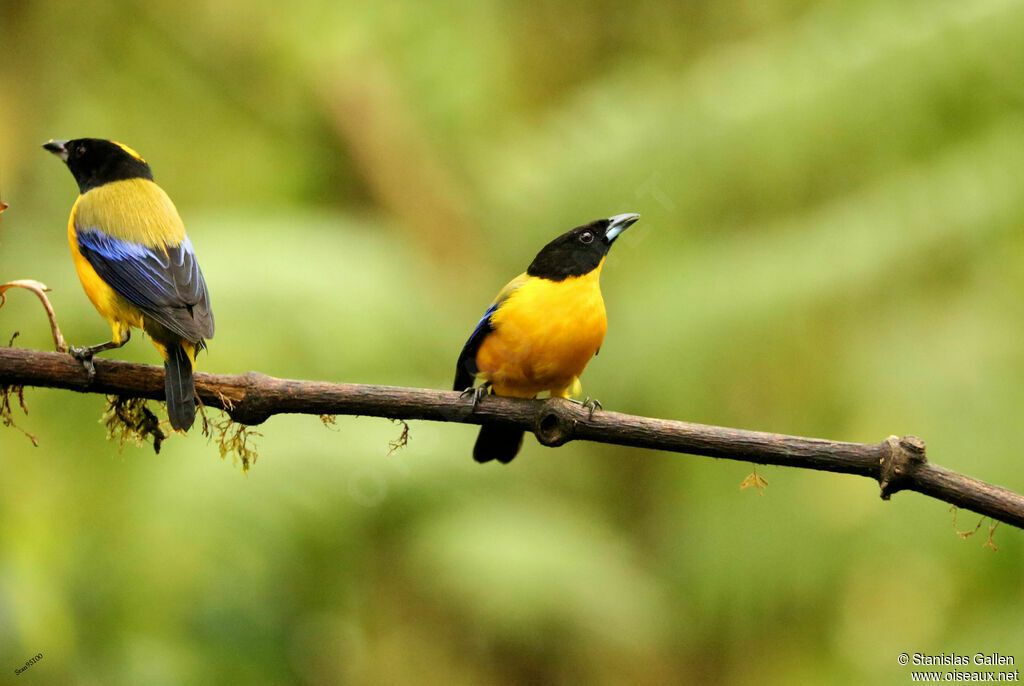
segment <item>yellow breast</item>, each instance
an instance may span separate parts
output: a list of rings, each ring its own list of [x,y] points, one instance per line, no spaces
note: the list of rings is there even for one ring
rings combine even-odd
[[[493,331],[482,343],[477,354],[477,363],[481,377],[491,382],[497,394],[519,397],[532,397],[546,390],[554,396],[566,396],[602,343],[607,327],[606,311],[598,283],[602,264],[586,275],[557,282],[539,278],[529,278],[523,281],[491,316]]]
[[[75,221],[77,210],[83,196],[80,196],[72,210],[68,226],[68,241],[73,260],[84,291],[100,315],[110,324],[112,331],[112,339],[116,344],[121,342],[130,327],[142,327],[142,314],[140,310],[114,291],[99,275],[88,261],[81,253],[78,242]]]

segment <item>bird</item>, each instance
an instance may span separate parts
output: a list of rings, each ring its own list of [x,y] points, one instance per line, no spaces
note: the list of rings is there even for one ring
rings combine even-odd
[[[196,353],[206,347],[205,340],[214,337],[214,320],[207,286],[179,213],[165,191],[154,182],[151,167],[138,152],[119,142],[95,138],[49,141],[42,146],[65,162],[81,191],[72,208],[68,224],[68,240],[75,267],[87,297],[112,328],[112,339],[106,343],[85,347],[72,347],[69,352],[83,364],[91,381],[95,374],[92,358],[98,352],[122,347],[129,341],[132,328],[142,328],[164,359],[165,395],[169,423],[174,430],[187,431],[195,420],[194,366]]]
[[[525,272],[513,279],[500,291],[473,330],[458,357],[453,389],[474,395],[474,405],[489,392],[502,396],[534,399],[540,392],[548,392],[550,396],[569,399],[581,391],[579,378],[590,359],[598,353],[607,329],[606,310],[598,281],[608,252],[618,236],[641,217],[635,213],[624,213],[576,227],[552,240],[537,254]],[[473,450],[473,458],[480,463],[496,460],[504,464],[511,462],[521,447],[524,431],[517,427],[492,424],[481,428]],[[593,410],[601,404],[588,398],[583,404]],[[473,389],[476,378],[484,382]]]

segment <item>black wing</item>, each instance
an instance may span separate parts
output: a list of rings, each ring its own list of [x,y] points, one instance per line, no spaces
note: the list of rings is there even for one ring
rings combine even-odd
[[[485,337],[494,330],[491,321],[491,316],[497,309],[500,303],[496,303],[491,305],[480,320],[465,344],[458,358],[453,390],[460,391],[467,389],[473,386],[478,369],[476,361],[476,355]]]
[[[92,228],[76,232],[79,250],[101,278],[120,295],[141,309],[148,316],[185,340],[196,343],[213,336],[214,324],[207,288],[190,242],[187,236],[179,246],[167,246],[166,251],[115,238],[97,229]]]

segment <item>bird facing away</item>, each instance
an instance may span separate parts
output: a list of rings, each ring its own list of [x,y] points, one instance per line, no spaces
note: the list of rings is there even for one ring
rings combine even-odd
[[[537,255],[526,271],[511,281],[502,289],[473,330],[458,359],[453,390],[465,391],[472,388],[475,378],[483,380],[482,390],[489,388],[497,395],[532,399],[545,390],[553,397],[567,398],[580,391],[579,378],[590,359],[598,353],[607,329],[606,313],[599,283],[600,274],[608,251],[620,234],[639,219],[639,214],[628,213],[594,221],[573,229],[552,240]],[[509,463],[519,451],[524,433],[520,428],[486,424],[481,429],[474,447],[473,457],[478,463],[495,459],[502,463]]]
[[[214,322],[205,281],[179,214],[167,194],[154,182],[150,167],[138,153],[121,143],[99,139],[85,138],[72,140],[51,140],[42,146],[65,162],[78,184],[80,193],[71,211],[68,227],[68,239],[73,259],[84,290],[99,313],[112,327],[112,341],[102,344],[69,351],[84,364],[91,378],[94,374],[92,358],[95,353],[123,346],[129,340],[132,326],[145,330],[164,359],[166,405],[171,428],[187,431],[195,420],[194,373],[195,355],[214,334]]]

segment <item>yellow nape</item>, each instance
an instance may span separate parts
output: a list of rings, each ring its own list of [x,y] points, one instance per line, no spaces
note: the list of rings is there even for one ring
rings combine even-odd
[[[568,278],[559,282],[533,277],[524,278],[490,317],[494,331],[482,342],[476,358],[480,378],[490,382],[496,394],[517,397],[532,397],[547,390],[552,396],[565,397],[580,390],[579,377],[602,343],[607,327],[606,313],[599,285],[601,266],[584,276]]]
[[[72,230],[98,229],[115,238],[134,242],[150,247],[177,246],[185,239],[186,233],[184,225],[171,199],[157,184],[148,179],[135,178],[108,183],[94,188],[79,196],[72,210]]]
[[[110,141],[112,142],[134,158],[144,163],[146,163],[145,159],[136,151],[128,146],[124,144],[117,141]]]

